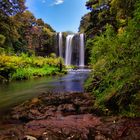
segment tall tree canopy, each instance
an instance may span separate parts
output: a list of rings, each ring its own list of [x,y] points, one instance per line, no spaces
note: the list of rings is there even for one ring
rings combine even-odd
[[[42,19],[36,19],[32,13],[29,11],[25,9],[27,9],[25,5],[25,0],[0,0],[0,46],[2,49],[3,47],[5,51],[23,52],[36,53],[36,48],[38,53],[39,51],[44,50],[45,46],[46,48],[47,46],[48,50],[54,46],[54,42],[52,42],[53,40],[51,38],[55,31],[53,30],[51,26],[45,23],[44,22]],[[45,43],[47,39],[48,40],[47,45],[46,47]],[[53,52],[54,50],[50,51]],[[43,54],[46,55],[46,54],[47,53]],[[48,36],[47,38],[45,37]]]

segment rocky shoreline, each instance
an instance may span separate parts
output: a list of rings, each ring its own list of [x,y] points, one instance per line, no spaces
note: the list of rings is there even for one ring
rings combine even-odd
[[[57,94],[44,93],[37,98],[27,101],[20,105],[12,109],[10,113],[10,119],[0,124],[0,140],[139,140],[140,136],[140,118],[130,118],[114,116],[107,117],[103,116],[98,116],[99,112],[93,108],[94,101],[95,99],[88,93],[63,93]]]

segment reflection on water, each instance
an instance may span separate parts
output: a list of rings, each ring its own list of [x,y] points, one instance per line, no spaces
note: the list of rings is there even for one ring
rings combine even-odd
[[[79,92],[83,92],[83,84],[88,75],[89,71],[81,71],[75,70],[73,71],[69,71],[69,72],[66,76],[62,77],[60,77],[55,81],[49,82],[48,85],[49,86],[51,87],[52,85],[52,88],[48,89],[53,91],[56,92],[70,92],[74,91]]]
[[[83,84],[88,75],[89,71],[90,70],[70,70],[67,75],[60,77],[47,77],[35,79],[24,81],[17,81],[7,84],[9,85],[5,84],[0,85],[0,111],[4,110],[7,108],[11,107],[24,101],[33,97],[37,96],[42,93],[45,92],[49,91],[50,92],[72,92],[74,91],[79,92],[83,92]]]

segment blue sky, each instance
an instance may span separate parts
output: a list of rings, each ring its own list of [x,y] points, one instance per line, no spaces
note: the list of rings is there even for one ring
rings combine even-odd
[[[85,4],[87,0],[26,0],[26,5],[28,8],[28,10],[32,12],[36,18],[41,18],[47,23],[51,25],[57,32],[70,31],[77,32],[80,22],[81,17],[88,12],[88,11],[85,6]]]

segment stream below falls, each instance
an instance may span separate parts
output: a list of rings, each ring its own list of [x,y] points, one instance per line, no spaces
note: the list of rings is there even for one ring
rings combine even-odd
[[[40,94],[49,92],[53,92],[57,93],[62,92],[82,92],[84,91],[83,86],[84,82],[88,75],[90,71],[89,69],[78,69],[76,70],[69,70],[67,75],[61,76],[57,76],[45,77],[28,80],[18,81],[14,81],[8,84],[1,84],[0,87],[0,116],[1,114],[2,116],[3,112],[7,111],[14,106],[19,104],[31,98],[36,97]]]

